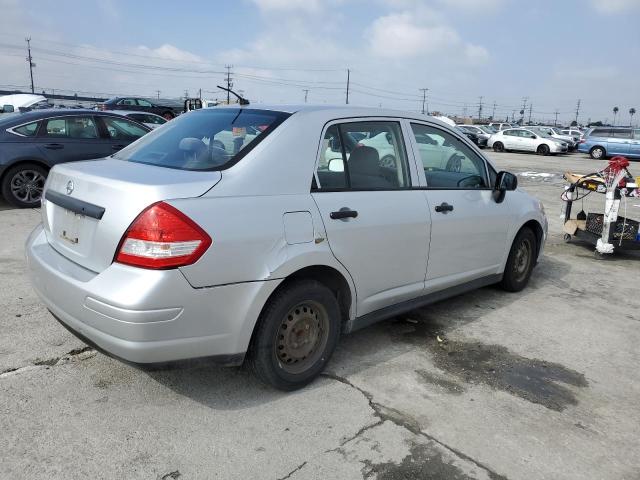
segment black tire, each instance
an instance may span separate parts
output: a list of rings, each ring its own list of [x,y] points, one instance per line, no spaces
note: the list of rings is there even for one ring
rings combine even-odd
[[[599,146],[596,146],[591,149],[589,153],[590,153],[591,158],[597,160],[602,160],[606,159],[606,152],[604,148]]]
[[[504,290],[511,292],[518,292],[525,288],[529,281],[534,266],[537,253],[537,242],[535,234],[530,229],[525,227],[517,235],[512,245],[506,264],[501,285]]]
[[[495,142],[493,145],[493,150],[496,152],[503,152],[505,151],[504,146],[502,142]]]
[[[550,154],[550,150],[549,146],[545,144],[540,144],[537,149],[537,153],[540,155],[547,156]]]
[[[174,112],[166,111],[161,116],[166,119],[165,120],[169,121],[175,118],[175,115],[172,113]]]
[[[45,167],[35,163],[23,163],[9,168],[4,174],[1,187],[2,195],[7,202],[13,206],[20,208],[35,208],[40,206],[41,197],[48,171]]]
[[[312,381],[321,373],[328,362],[337,344],[340,333],[341,319],[339,305],[332,291],[324,285],[314,280],[302,280],[285,286],[268,301],[260,315],[248,354],[248,362],[257,377],[266,384],[285,391],[291,391],[304,387]]]

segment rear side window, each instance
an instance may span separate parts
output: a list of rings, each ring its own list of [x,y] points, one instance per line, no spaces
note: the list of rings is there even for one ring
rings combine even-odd
[[[135,106],[136,104],[136,103],[135,99],[122,99],[117,102],[118,105],[124,105]]]
[[[621,138],[628,139],[632,138],[632,130],[614,129],[611,136],[614,138]]]
[[[484,160],[462,141],[453,135],[441,129],[421,124],[410,124],[418,145],[418,149],[425,173],[428,188],[465,189],[488,188],[489,184]],[[431,141],[424,141],[427,137]]]
[[[266,136],[280,125],[290,114],[276,111],[240,108],[238,109],[227,108],[223,109],[201,109],[179,117],[171,121],[164,127],[146,135],[139,141],[121,150],[113,157],[129,161],[186,170],[221,170],[227,168],[237,162]]]
[[[323,190],[338,189],[365,190],[392,190],[410,187],[410,177],[407,157],[400,124],[392,121],[368,121],[345,123],[328,127],[322,143],[317,172],[319,188]]]
[[[13,128],[13,131],[23,136],[30,137],[32,137],[36,135],[39,123],[40,122],[34,122],[22,126]]]
[[[92,117],[64,117],[45,120],[44,135],[48,137],[82,139],[94,139],[98,138],[98,134],[95,122]]]
[[[589,136],[596,137],[607,137],[611,136],[611,130],[609,129],[595,128],[590,134]]]

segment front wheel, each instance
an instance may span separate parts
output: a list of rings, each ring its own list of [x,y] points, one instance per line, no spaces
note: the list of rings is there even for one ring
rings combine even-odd
[[[601,147],[595,147],[591,149],[590,154],[591,158],[594,159],[598,160],[606,158],[605,157],[605,150]]]
[[[537,149],[537,153],[540,155],[546,156],[550,154],[550,148],[549,146],[545,144],[541,144]]]
[[[493,146],[494,151],[497,152],[504,152],[504,147],[503,143],[499,142],[495,142]]]
[[[263,382],[280,390],[291,391],[304,387],[318,376],[327,364],[337,344],[340,332],[340,312],[337,300],[331,290],[321,283],[311,280],[303,280],[286,286],[272,297],[268,302],[260,316],[249,352],[248,361],[257,377]]]
[[[46,179],[48,173],[46,169],[38,164],[30,163],[26,163],[10,167],[4,176],[1,187],[3,197],[7,202],[16,207],[23,208],[32,208],[39,207]]]
[[[535,256],[537,252],[537,242],[534,233],[528,228],[523,228],[516,237],[512,245],[506,264],[501,285],[503,289],[512,292],[518,292],[525,288],[530,278],[535,262]]]

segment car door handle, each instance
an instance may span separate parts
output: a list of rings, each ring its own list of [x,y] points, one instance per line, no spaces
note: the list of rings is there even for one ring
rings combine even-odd
[[[454,209],[453,205],[451,205],[445,202],[444,202],[439,205],[435,206],[435,211],[439,213],[445,213],[445,214],[450,211],[453,211]]]
[[[43,145],[45,146],[43,147],[47,149],[54,150],[63,149],[64,147],[64,145],[59,143],[51,143]]]
[[[113,145],[112,148],[113,150],[117,150],[116,151],[121,149],[124,148],[125,145]]]
[[[338,219],[355,218],[358,216],[358,212],[350,209],[348,207],[344,207],[338,211],[331,212],[330,214],[330,218],[333,219]]]

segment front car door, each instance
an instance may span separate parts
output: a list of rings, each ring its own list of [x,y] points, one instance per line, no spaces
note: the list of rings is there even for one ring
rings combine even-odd
[[[412,121],[410,127],[415,136],[412,146],[418,162],[424,166],[422,181],[431,214],[431,236],[425,286],[427,293],[461,283],[499,273],[506,248],[511,214],[508,200],[496,204],[491,185],[496,173],[476,151],[461,138],[435,125]],[[423,135],[438,136],[446,138],[447,154],[452,150],[457,161],[447,168],[437,170],[428,166],[432,164],[428,151],[420,150],[415,139]]]
[[[400,120],[366,120],[334,122],[325,127],[312,188],[312,195],[318,207],[324,223],[330,248],[335,256],[350,273],[356,288],[356,313],[360,316],[399,302],[420,296],[423,292],[430,232],[430,217],[423,192],[411,186],[419,184],[414,162],[409,162]],[[381,134],[390,141],[364,145],[358,139],[375,137]]]
[[[518,130],[518,139],[521,150],[526,151],[537,151],[538,135],[530,130]]]

